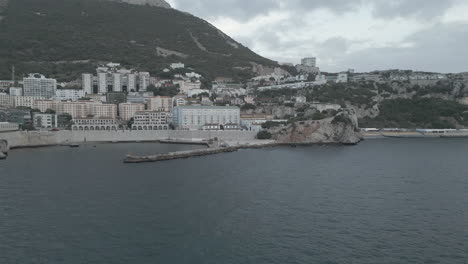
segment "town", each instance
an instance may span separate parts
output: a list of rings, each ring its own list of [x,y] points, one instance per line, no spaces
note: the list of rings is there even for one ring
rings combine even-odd
[[[306,96],[300,94],[286,98],[262,98],[255,96],[260,92],[283,90],[298,90],[310,87],[319,87],[328,83],[413,81],[434,83],[447,78],[444,74],[404,72],[391,72],[357,73],[353,70],[332,74],[321,72],[315,57],[301,59],[300,65],[285,64],[285,66],[294,68],[298,74],[292,75],[280,68],[275,68],[270,74],[257,76],[247,80],[235,81],[231,78],[219,77],[207,84],[201,74],[179,62],[170,64],[163,71],[163,76],[154,77],[149,73],[126,68],[117,63],[108,63],[96,68],[96,73],[83,73],[81,79],[64,83],[60,83],[39,73],[33,73],[16,82],[13,68],[12,80],[0,80],[0,131],[31,130],[44,130],[55,131],[62,130],[85,131],[149,130],[153,131],[164,130],[239,130],[260,132],[269,123],[283,123],[289,120],[283,115],[275,115],[273,111],[259,113],[251,110],[258,106],[307,105],[320,113],[328,111],[337,111],[343,106],[324,101],[308,101]],[[296,118],[298,113],[292,113],[287,118]]]

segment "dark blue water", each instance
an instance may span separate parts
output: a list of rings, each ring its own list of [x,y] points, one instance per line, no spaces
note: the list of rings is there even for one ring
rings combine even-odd
[[[12,151],[7,161],[0,162],[0,263],[207,263],[282,263],[468,263],[468,140],[383,139],[367,141],[355,147],[323,146],[245,150],[236,153],[159,163],[131,165],[120,162],[125,154],[149,154],[191,147],[148,144],[101,145],[96,147],[28,149]]]

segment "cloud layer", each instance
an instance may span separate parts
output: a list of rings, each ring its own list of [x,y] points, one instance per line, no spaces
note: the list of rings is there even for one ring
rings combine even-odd
[[[301,57],[316,56],[322,69],[328,71],[339,71],[353,68],[359,71],[369,71],[377,69],[390,69],[394,68],[444,72],[457,72],[468,71],[468,63],[464,61],[468,56],[468,51],[465,47],[468,40],[468,2],[464,0],[326,0],[257,0],[253,1],[241,0],[171,0],[170,3],[177,9],[190,12],[207,20],[237,40],[261,55],[282,62],[298,63]]]

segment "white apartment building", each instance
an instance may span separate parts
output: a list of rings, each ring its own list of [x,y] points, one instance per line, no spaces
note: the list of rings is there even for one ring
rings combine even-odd
[[[205,125],[209,124],[213,124],[220,125],[222,130],[225,125],[240,124],[240,109],[237,107],[231,107],[227,106],[223,107],[215,106],[180,106],[173,109],[173,123],[177,129],[188,130],[201,130]]]
[[[87,94],[93,94],[93,75],[88,73],[84,73],[86,74],[82,74],[82,87],[86,95]]]
[[[119,115],[121,119],[127,121],[134,117],[137,112],[144,111],[145,109],[145,104],[137,103],[122,103],[124,104],[119,104]]]
[[[12,87],[10,88],[9,89],[9,94],[12,96],[23,96],[23,89],[20,87]]]
[[[113,104],[94,104],[92,105],[91,106],[91,115],[95,116],[93,117],[96,118],[107,118],[116,119],[117,117],[117,105]]]
[[[34,108],[34,104],[35,100],[39,100],[44,99],[44,97],[34,96],[15,96],[14,99],[14,107],[25,107]]]
[[[23,94],[26,96],[34,96],[47,98],[51,98],[55,96],[56,89],[57,85],[57,81],[54,79],[49,79],[42,75],[38,74],[30,74],[28,78],[23,78]]]
[[[76,102],[62,102],[58,103],[56,110],[57,114],[61,114],[64,113],[68,114],[72,116],[72,118],[83,118],[88,116],[91,115],[91,107],[96,104],[100,104],[99,103],[91,101],[80,101]]]
[[[35,129],[49,129],[58,127],[58,119],[56,114],[55,114],[33,113],[33,125]]]
[[[171,112],[173,107],[173,97],[157,96],[155,97],[151,97],[148,103],[148,110],[151,111],[156,111]]]
[[[154,111],[140,111],[135,114],[134,118],[134,122],[132,126],[132,130],[169,130],[169,119],[170,113],[166,112]]]
[[[139,91],[147,91],[147,89],[150,83],[150,73],[148,72],[141,72],[138,74],[139,80]]]
[[[85,97],[85,91],[80,89],[57,89],[55,98],[58,100],[62,101],[66,101],[70,100],[73,101],[77,101],[82,98]]]
[[[72,121],[72,130],[77,131],[114,131],[118,130],[119,127],[115,119],[101,118],[74,118]]]

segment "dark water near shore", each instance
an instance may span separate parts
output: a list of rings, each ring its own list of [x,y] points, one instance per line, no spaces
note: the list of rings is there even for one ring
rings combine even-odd
[[[124,164],[120,161],[127,154],[150,154],[192,148],[188,146],[145,144],[127,144],[87,146],[75,149],[61,147],[55,148],[13,150],[7,161],[0,161],[0,263],[146,263],[370,263],[468,263],[468,139],[377,139],[367,141],[355,147],[321,146],[290,148],[285,147],[260,150],[247,150],[214,156],[149,164]]]

